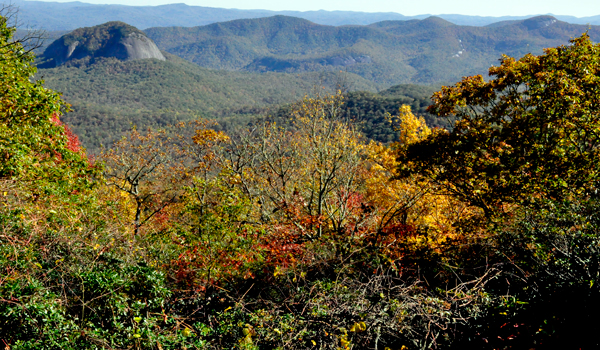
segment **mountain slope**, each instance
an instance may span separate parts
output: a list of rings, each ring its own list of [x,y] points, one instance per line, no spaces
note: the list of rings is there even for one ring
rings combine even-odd
[[[446,119],[435,117],[427,112],[427,107],[432,103],[431,98],[434,92],[439,90],[440,86],[401,84],[377,93],[365,91],[358,91],[350,92],[345,95],[342,111],[343,116],[352,120],[366,138],[385,143],[399,141],[400,132],[398,130],[399,125],[390,123],[389,115],[398,115],[401,105],[409,105],[415,115],[422,116],[430,127],[438,127],[451,128],[450,122]],[[289,106],[284,106],[274,113],[274,118],[281,120],[281,124],[290,119]]]
[[[84,62],[47,69],[38,69],[37,78],[45,79],[45,86],[63,93],[64,98],[74,109],[62,119],[73,127],[86,147],[94,151],[101,144],[108,144],[133,125],[143,128],[150,126],[161,126],[199,117],[212,118],[222,118],[235,115],[240,116],[262,113],[270,106],[296,101],[308,93],[314,86],[324,82],[333,86],[338,82],[344,82],[359,90],[374,90],[373,84],[354,75],[305,73],[299,76],[279,73],[260,74],[245,72],[217,71],[200,67],[172,55],[166,54],[167,61],[146,60],[122,61],[112,57],[96,59],[93,63]]]
[[[480,27],[458,26],[438,17],[431,17],[421,20],[379,22],[368,26],[325,26],[294,17],[275,16],[266,18],[238,20],[190,28],[177,27],[165,28],[150,28],[144,31],[162,49],[205,67],[217,69],[240,70],[256,72],[278,72],[299,73],[311,71],[344,71],[353,73],[372,81],[382,88],[402,83],[435,83],[455,81],[466,75],[485,74],[489,66],[496,63],[502,54],[520,57],[529,52],[540,55],[543,48],[566,44],[570,38],[587,31],[589,26],[575,25],[559,21],[550,16],[541,16],[523,20],[507,22],[500,26]],[[600,27],[592,26],[588,30],[593,40],[600,40]]]

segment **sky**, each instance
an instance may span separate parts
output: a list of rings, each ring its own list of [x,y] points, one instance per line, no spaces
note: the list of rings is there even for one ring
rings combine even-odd
[[[370,12],[396,12],[404,15],[437,14],[456,14],[486,16],[520,16],[540,14],[569,15],[579,17],[583,17],[600,15],[600,0],[497,0],[493,1],[487,0],[347,0],[79,0],[83,2],[102,4],[120,4],[141,6],[146,5],[157,5],[183,2],[189,5],[225,8],[309,11],[314,10],[325,10],[332,11],[336,10]],[[63,2],[73,0],[57,0]]]

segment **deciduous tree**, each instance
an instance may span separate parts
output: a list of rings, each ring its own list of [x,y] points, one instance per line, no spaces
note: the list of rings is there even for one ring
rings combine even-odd
[[[361,142],[359,133],[353,128],[350,121],[342,118],[340,108],[343,102],[343,95],[339,93],[334,95],[320,96],[304,99],[291,111],[292,125],[286,128],[273,124],[262,125],[244,136],[233,140],[232,149],[228,152],[230,169],[236,176],[238,183],[260,208],[262,221],[283,222],[291,223],[308,238],[318,237],[326,230],[341,232],[347,229],[355,210],[360,207],[358,191],[364,183],[364,165],[365,145]]]
[[[438,130],[425,139],[410,146],[400,156],[401,173],[405,175],[417,173],[422,174],[462,200],[485,210],[488,215],[501,211],[504,204],[531,200],[538,196],[557,198],[580,194],[589,194],[597,192],[600,157],[600,45],[592,43],[588,35],[583,34],[568,45],[547,49],[543,55],[537,56],[529,54],[518,60],[503,55],[500,66],[489,68],[491,79],[487,81],[481,76],[466,77],[454,86],[444,87],[433,96],[434,103],[428,110],[438,116],[458,118],[452,131]]]
[[[60,115],[69,107],[61,100],[59,93],[45,88],[42,80],[32,81],[36,69],[33,65],[34,55],[23,47],[23,40],[13,39],[16,29],[9,25],[9,18],[0,16],[0,181],[16,181],[24,186],[28,186],[34,198],[43,195],[63,193],[71,193],[90,184],[90,175],[96,171],[89,163],[85,154],[80,147],[75,147],[76,140],[66,127],[59,120]]]
[[[108,186],[113,186],[127,195],[132,200],[133,210],[131,221],[135,235],[139,232],[140,227],[177,200],[183,189],[183,181],[191,176],[185,167],[185,156],[180,148],[167,134],[165,130],[154,131],[150,129],[145,133],[140,133],[135,127],[129,134],[116,143],[109,149],[104,151],[101,156],[106,166],[105,175]]]

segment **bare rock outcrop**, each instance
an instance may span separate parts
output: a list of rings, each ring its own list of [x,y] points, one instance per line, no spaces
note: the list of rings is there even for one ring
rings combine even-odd
[[[98,26],[81,28],[63,36],[48,46],[41,58],[39,66],[43,68],[47,68],[59,66],[73,60],[92,59],[100,57],[114,57],[120,60],[154,59],[165,60],[164,56],[153,41],[146,36],[143,32],[134,27],[122,22],[109,22]]]

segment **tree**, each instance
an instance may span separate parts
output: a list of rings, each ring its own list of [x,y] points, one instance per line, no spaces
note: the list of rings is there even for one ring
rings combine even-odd
[[[104,151],[101,156],[106,166],[105,176],[107,180],[107,185],[114,187],[123,192],[133,200],[133,214],[132,223],[135,235],[139,233],[139,229],[152,218],[177,200],[182,190],[183,180],[190,177],[185,168],[185,158],[183,152],[167,134],[165,130],[154,131],[150,129],[143,134],[134,128],[128,135],[124,137],[109,149]]]
[[[600,158],[600,45],[592,43],[586,33],[572,40],[570,45],[546,49],[544,55],[536,56],[529,54],[518,60],[506,56],[502,57],[500,66],[490,68],[489,73],[492,78],[488,82],[481,76],[466,77],[454,86],[444,87],[434,95],[430,112],[438,116],[457,118],[453,131],[437,130],[425,139],[407,147],[399,154],[401,176],[417,173],[425,176],[462,200],[481,208],[489,215],[503,211],[503,204],[529,201],[542,196],[554,198],[597,192]]]
[[[426,125],[424,118],[415,116],[408,105],[404,105],[400,108],[398,116],[389,116],[389,122],[398,125],[399,141],[388,146],[373,141],[367,146],[368,156],[367,160],[371,163],[366,181],[366,199],[377,220],[373,229],[378,240],[387,242],[386,254],[390,257],[400,257],[407,252],[406,247],[438,249],[450,239],[464,239],[457,224],[471,217],[476,213],[455,197],[438,191],[438,185],[419,174],[398,178],[398,169],[400,165],[397,158],[398,152],[409,146],[425,139],[432,134],[432,130]]]
[[[237,183],[250,198],[259,205],[261,211],[260,216],[263,222],[283,222],[290,223],[307,238],[313,239],[322,235],[325,230],[341,233],[348,228],[358,204],[359,208],[358,191],[364,183],[364,166],[365,146],[360,140],[360,135],[352,126],[350,120],[341,116],[341,107],[343,103],[343,95],[339,92],[334,95],[319,96],[312,98],[306,98],[295,106],[290,113],[293,123],[287,129],[274,124],[266,124],[232,141],[232,146],[227,153],[229,170],[237,176]]]
[[[0,107],[0,180],[18,182],[22,185],[29,185],[34,197],[44,194],[66,192],[70,193],[91,183],[90,176],[97,171],[90,165],[84,151],[77,144],[74,136],[58,118],[68,107],[57,92],[44,88],[42,80],[31,81],[36,69],[33,65],[34,55],[22,46],[28,38],[18,40],[12,39],[16,29],[9,24],[9,18],[0,16]]]
[[[18,19],[19,8],[11,4],[4,4],[0,6],[0,13],[1,21],[6,24],[7,28],[11,31],[11,36],[10,40],[4,41],[0,46],[0,51],[5,52],[11,50],[17,54],[17,56],[30,55],[37,49],[43,46],[44,42],[47,38],[46,32],[41,29],[26,28],[20,35],[16,35],[16,28],[22,27],[22,23]],[[3,57],[0,60],[11,60],[10,56]]]

